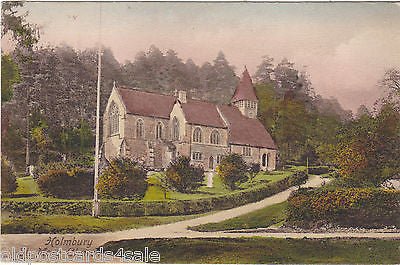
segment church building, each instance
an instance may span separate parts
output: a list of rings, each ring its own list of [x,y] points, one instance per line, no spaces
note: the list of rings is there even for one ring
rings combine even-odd
[[[103,142],[104,154],[107,159],[120,156],[133,158],[141,161],[150,167],[159,170],[167,167],[172,160],[179,156],[185,156],[190,157],[193,164],[200,165],[207,171],[214,171],[224,155],[231,153],[240,153],[246,162],[260,163],[261,170],[274,170],[276,166],[277,154],[277,147],[270,135],[259,120],[257,119],[258,101],[252,81],[246,68],[229,105],[212,103],[188,98],[185,91],[177,91],[175,96],[147,92],[136,89],[114,86],[107,104],[103,120]]]

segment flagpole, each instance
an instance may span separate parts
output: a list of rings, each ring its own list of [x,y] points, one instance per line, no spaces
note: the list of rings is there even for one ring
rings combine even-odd
[[[98,65],[97,88],[97,96],[96,119],[96,131],[95,148],[94,183],[94,192],[93,203],[92,216],[96,218],[99,214],[99,207],[98,192],[97,188],[99,171],[99,149],[100,117],[100,91],[101,83],[100,85],[101,79],[101,37],[100,33],[101,29],[101,4],[100,2],[99,27],[99,36],[98,59]]]

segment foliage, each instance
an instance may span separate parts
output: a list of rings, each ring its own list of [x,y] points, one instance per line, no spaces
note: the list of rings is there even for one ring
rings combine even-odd
[[[238,184],[247,180],[246,171],[246,164],[242,157],[238,154],[233,153],[223,157],[221,161],[219,166],[217,167],[217,171],[223,183],[232,190],[236,189]]]
[[[92,201],[75,200],[55,201],[26,201],[4,200],[3,198],[1,205],[2,211],[6,211],[12,214],[21,214],[34,213],[44,215],[55,215],[59,214],[66,215],[91,215],[92,211]]]
[[[292,176],[289,181],[289,185],[292,186],[297,186],[300,188],[301,185],[305,183],[308,179],[308,175],[306,170],[296,170],[294,174]]]
[[[166,171],[166,176],[169,180],[165,182],[170,182],[173,187],[179,191],[187,193],[192,191],[196,189],[201,186],[204,178],[204,170],[202,167],[192,166],[190,163],[190,158],[182,156],[183,157],[179,157],[174,161],[172,161]]]
[[[13,92],[13,84],[19,82],[20,78],[18,68],[16,64],[9,55],[5,54],[2,54],[1,57],[1,103],[3,103],[8,101],[12,98]]]
[[[400,192],[395,190],[373,189],[362,189],[358,188],[346,189],[335,189],[333,190],[320,188],[322,189],[302,189],[292,194],[289,199],[288,216],[288,223],[297,226],[307,227],[329,223],[345,226],[374,228],[378,228],[388,226],[400,226]]]
[[[78,156],[78,157],[74,159],[69,159],[64,161],[56,162],[58,161],[53,161],[46,163],[41,162],[36,166],[34,167],[33,174],[34,179],[38,179],[49,171],[52,170],[65,170],[70,171],[76,168],[81,168],[89,171],[94,169],[92,167],[94,162],[93,161],[94,159],[91,154],[85,154],[87,155]]]
[[[1,191],[5,193],[11,193],[15,191],[16,191],[18,185],[17,185],[15,173],[14,173],[7,160],[3,155],[1,158]]]
[[[59,198],[71,198],[83,196],[92,196],[93,192],[93,173],[85,169],[77,168],[73,168],[70,170],[61,169],[59,170],[50,170],[38,179],[38,183],[39,187],[44,194],[48,196],[53,196]]]
[[[98,191],[101,198],[130,199],[139,199],[143,198],[147,189],[148,184],[146,181],[146,171],[136,162],[130,159],[126,158],[117,158],[112,160],[111,160],[109,165],[103,174],[100,176],[98,185],[97,186]]]
[[[21,49],[22,48],[28,49],[32,49],[34,45],[38,42],[39,36],[39,32],[35,25],[30,24],[26,22],[25,18],[27,14],[23,15],[18,15],[18,8],[23,7],[23,2],[19,1],[3,1],[2,4],[1,21],[2,19],[2,36],[6,35],[7,33],[11,33],[12,38],[17,42],[17,48]]]
[[[398,162],[400,158],[400,136],[399,132],[400,126],[400,114],[394,109],[392,105],[387,104],[382,107],[381,111],[376,117],[372,117],[365,115],[361,117],[354,122],[344,126],[340,134],[339,144],[337,148],[336,162],[338,166],[340,176],[345,179],[349,186],[378,186],[400,172],[400,166]]]
[[[1,150],[4,155],[6,155],[9,161],[14,166],[16,171],[23,171],[25,168],[25,140],[20,130],[11,124],[9,123],[2,123],[1,144]],[[2,118],[3,120],[5,114],[2,112]]]

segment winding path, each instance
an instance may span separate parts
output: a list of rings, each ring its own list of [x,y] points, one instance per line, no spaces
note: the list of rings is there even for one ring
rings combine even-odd
[[[332,233],[283,233],[263,232],[243,233],[237,232],[233,233],[221,232],[200,232],[187,230],[187,226],[194,226],[214,222],[218,222],[252,212],[271,205],[285,201],[289,196],[292,191],[296,189],[294,186],[286,190],[258,202],[252,203],[235,208],[218,212],[197,218],[164,225],[121,231],[91,234],[7,234],[1,236],[1,243],[2,251],[9,250],[13,247],[17,250],[25,247],[32,250],[38,250],[42,249],[53,250],[57,250],[61,248],[64,250],[70,249],[73,243],[75,249],[94,249],[109,241],[114,241],[128,239],[155,238],[176,238],[185,237],[190,238],[223,237],[252,237],[256,236],[261,237],[296,238],[301,238],[305,237],[312,238],[328,238],[339,237],[348,238],[352,237],[359,238],[400,238],[399,233],[346,233],[342,232]],[[325,180],[313,175],[303,187],[316,187],[321,185]],[[79,242],[81,246],[76,246]]]

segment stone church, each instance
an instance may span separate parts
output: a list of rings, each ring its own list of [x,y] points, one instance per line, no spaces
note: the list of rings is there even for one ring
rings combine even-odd
[[[140,90],[114,86],[107,104],[103,120],[103,142],[104,154],[107,159],[120,156],[126,156],[140,160],[152,168],[159,170],[167,167],[172,160],[179,156],[189,156],[193,164],[200,165],[207,171],[214,171],[224,155],[231,153],[241,154],[246,162],[260,163],[261,170],[274,170],[276,166],[277,154],[277,147],[268,132],[257,118],[258,101],[252,81],[246,68],[229,105],[212,103],[188,98],[185,91],[177,91],[175,96],[146,92]]]

